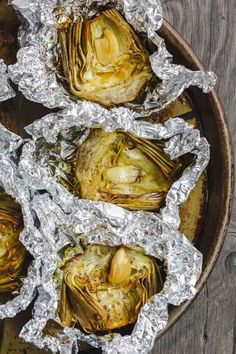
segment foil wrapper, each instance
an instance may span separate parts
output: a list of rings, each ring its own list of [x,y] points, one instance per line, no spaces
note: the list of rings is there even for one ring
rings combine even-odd
[[[41,348],[49,348],[52,352],[71,353],[79,346],[79,341],[86,342],[96,347],[101,347],[105,353],[123,353],[147,353],[152,347],[157,334],[165,327],[168,321],[168,304],[178,305],[196,294],[195,285],[201,273],[202,256],[178,230],[180,222],[179,207],[187,198],[209,161],[209,146],[205,138],[200,137],[200,132],[180,118],[171,119],[162,124],[156,124],[140,121],[134,121],[125,108],[122,116],[118,109],[112,114],[108,111],[90,103],[84,102],[79,106],[69,108],[57,113],[53,113],[35,122],[26,129],[33,139],[24,145],[19,166],[19,171],[26,184],[30,184],[36,190],[41,190],[40,194],[35,194],[32,205],[40,224],[40,230],[47,245],[43,255],[44,270],[42,272],[43,279],[39,290],[39,296],[35,303],[33,319],[22,329],[21,336]],[[123,244],[129,247],[141,246],[147,254],[165,261],[167,266],[167,277],[163,290],[144,305],[131,335],[122,337],[118,334],[107,335],[99,337],[95,335],[86,335],[78,329],[74,328],[59,329],[53,334],[45,334],[44,328],[50,319],[61,324],[57,314],[57,308],[60,295],[58,284],[54,284],[54,274],[60,260],[60,250],[71,243],[79,244],[78,234],[86,235],[86,242],[115,246]],[[88,136],[89,128],[99,126],[108,131],[123,129],[146,139],[166,140],[165,151],[173,159],[188,153],[195,155],[192,165],[188,167],[178,181],[172,185],[167,195],[165,207],[158,213],[129,211],[108,203],[88,201],[72,196],[58,181],[51,168],[52,161],[63,159],[70,155]]]
[[[0,161],[1,165],[0,174],[0,184],[2,188],[18,202],[20,203],[22,209],[24,224],[24,228],[19,238],[26,248],[33,256],[34,260],[29,267],[27,277],[22,279],[22,284],[18,292],[13,292],[14,298],[5,303],[0,305],[0,319],[3,319],[7,317],[13,317],[22,310],[25,310],[32,301],[36,295],[35,290],[37,285],[40,281],[40,260],[37,256],[37,249],[31,249],[31,240],[40,235],[38,231],[35,229],[29,203],[30,196],[29,191],[25,186],[23,179],[18,175],[17,166],[19,158],[19,150],[22,146],[23,142],[21,138],[10,132],[0,124]]]
[[[101,347],[104,353],[146,353],[151,350],[157,335],[166,325],[168,321],[168,304],[179,305],[184,301],[191,298],[196,294],[195,285],[201,273],[202,256],[185,237],[165,222],[160,215],[146,212],[131,212],[116,206],[101,202],[93,202],[74,198],[71,213],[65,213],[51,198],[49,194],[35,196],[32,205],[40,221],[41,230],[47,243],[48,250],[44,255],[44,267],[42,271],[42,284],[39,290],[39,296],[35,302],[32,320],[27,323],[22,330],[21,335],[25,340],[33,343],[39,347],[49,349],[53,352],[59,352],[63,354],[76,352],[74,348],[79,349],[79,341],[86,342],[95,347]],[[78,234],[86,235],[86,243],[103,244],[112,246],[125,245],[129,247],[141,246],[147,254],[165,261],[167,269],[167,277],[162,291],[151,298],[142,308],[135,326],[131,335],[123,336],[114,333],[103,336],[87,335],[77,328],[62,328],[54,331],[54,335],[48,334],[44,329],[49,319],[61,324],[57,314],[58,303],[60,299],[60,290],[54,281],[54,274],[60,261],[59,251],[67,245],[75,244],[79,245],[79,239]]]
[[[18,86],[25,96],[30,100],[41,103],[49,108],[63,108],[73,105],[81,105],[82,101],[74,99],[63,87],[57,79],[57,69],[55,64],[58,58],[57,24],[63,22],[72,14],[75,19],[93,16],[104,6],[117,8],[136,31],[143,34],[158,48],[150,57],[150,61],[153,72],[162,83],[153,88],[147,87],[145,101],[141,104],[125,104],[126,108],[134,119],[160,110],[181,95],[185,89],[192,85],[199,87],[205,92],[209,92],[213,87],[216,81],[216,77],[213,72],[191,71],[182,66],[173,64],[172,55],[168,52],[164,41],[157,33],[162,24],[162,9],[159,1],[148,0],[103,0],[99,1],[87,0],[66,0],[62,1],[50,0],[46,2],[41,2],[33,0],[13,0],[12,4],[24,18],[23,25],[24,29],[20,31],[20,42],[22,46],[17,55],[17,63],[9,67],[11,78]],[[124,108],[120,108],[121,115]]]
[[[38,263],[35,283],[38,296],[34,304],[33,317],[22,329],[21,336],[39,347],[64,354],[77,352],[80,347],[80,342],[86,342],[95,347],[101,347],[106,354],[130,353],[146,353],[151,350],[156,337],[165,327],[168,321],[168,304],[179,305],[184,301],[193,298],[196,293],[195,285],[201,274],[202,256],[178,230],[180,224],[179,207],[187,198],[209,161],[209,146],[205,138],[200,137],[200,132],[180,118],[171,119],[163,124],[154,124],[136,119],[159,111],[182,94],[185,89],[192,85],[198,86],[205,92],[209,92],[214,86],[217,77],[211,72],[194,72],[182,66],[174,64],[163,39],[157,34],[163,20],[160,2],[149,0],[96,0],[49,0],[42,2],[34,0],[13,0],[12,3],[22,17],[22,27],[19,33],[20,49],[17,56],[17,63],[9,67],[10,77],[29,100],[36,101],[50,108],[62,108],[60,112],[51,114],[34,123],[26,129],[33,139],[24,143],[18,167],[18,176],[24,185],[29,186],[29,199],[23,191],[20,198],[31,202],[26,204],[28,228],[35,231],[22,239]],[[86,335],[77,328],[61,328],[57,312],[60,297],[60,282],[56,284],[54,275],[60,261],[61,250],[67,245],[79,245],[81,241],[77,234],[84,235],[83,242],[117,246],[122,244],[131,247],[141,246],[148,255],[164,260],[167,270],[167,277],[162,291],[150,299],[142,308],[131,335],[109,334],[104,336]],[[115,7],[121,12],[136,31],[145,35],[156,47],[156,51],[149,58],[154,73],[162,82],[153,90],[147,88],[145,101],[140,105],[131,104],[107,110],[99,105],[84,101],[74,100],[58,81],[56,65],[57,57],[57,21],[62,22],[72,13],[79,18],[95,15],[103,6]],[[194,156],[192,164],[171,187],[167,195],[165,206],[159,213],[143,212],[132,212],[111,204],[84,200],[74,197],[59,183],[51,167],[53,161],[67,158],[88,136],[90,128],[98,125],[108,132],[123,129],[143,138],[158,140],[166,139],[165,150],[173,159],[188,153]],[[53,332],[47,332],[45,327],[50,320],[58,323]],[[37,225],[37,230],[32,220],[32,214]]]
[[[120,116],[120,108],[112,113],[91,103],[84,102],[79,106],[75,106],[71,109],[68,108],[57,113],[52,113],[28,126],[25,130],[32,136],[33,140],[25,144],[19,166],[20,171],[27,184],[33,183],[34,187],[40,190],[44,189],[50,192],[58,203],[66,212],[71,210],[70,201],[73,197],[58,181],[56,176],[52,169],[53,161],[57,161],[64,160],[73,153],[86,138],[91,127],[98,126],[109,132],[119,129],[125,130],[145,139],[166,140],[165,151],[173,159],[188,153],[192,153],[196,157],[191,166],[185,170],[181,178],[172,185],[167,195],[166,202],[166,206],[161,210],[164,220],[178,228],[180,223],[178,210],[180,205],[187,200],[189,194],[194,187],[197,181],[209,162],[210,154],[209,144],[205,138],[200,136],[200,132],[181,118],[170,119],[163,124],[153,124],[149,122],[133,120],[131,115],[124,109],[123,114]]]
[[[15,93],[13,89],[10,85],[10,80],[9,75],[7,71],[7,67],[3,60],[1,58],[0,61],[0,102],[5,101],[15,96]]]

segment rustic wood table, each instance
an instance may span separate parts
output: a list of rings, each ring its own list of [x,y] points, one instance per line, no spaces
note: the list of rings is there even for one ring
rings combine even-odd
[[[165,334],[158,340],[151,354],[236,354],[236,348],[236,198],[234,198],[234,207],[228,235],[219,259],[216,266],[208,280],[206,285],[193,304],[182,318]],[[163,0],[164,16],[187,41],[203,62],[205,68],[213,70],[218,75],[219,79],[217,88],[225,108],[228,122],[232,134],[234,147],[236,144],[236,36],[236,23],[235,19],[236,11],[236,0]]]

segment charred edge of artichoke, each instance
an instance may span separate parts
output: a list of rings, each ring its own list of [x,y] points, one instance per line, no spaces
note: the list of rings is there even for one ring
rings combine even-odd
[[[74,154],[74,158],[72,159],[68,159],[65,163],[64,160],[61,164],[59,161],[57,164],[54,164],[53,168],[57,181],[74,196],[79,196],[80,194],[80,189],[75,176],[76,165],[76,161],[75,156],[76,156],[76,152]]]
[[[125,195],[119,194],[119,196],[115,196],[111,194],[104,194],[106,193],[101,194],[101,200],[104,201],[114,204],[118,205],[123,208],[133,211],[137,211],[141,210],[146,211],[159,211],[162,206],[164,205],[165,201],[164,202],[165,197],[167,194],[167,192],[161,192],[157,193],[153,193],[137,196],[139,197],[131,196],[127,197],[127,195]],[[134,205],[136,200],[138,205],[136,208]]]
[[[0,294],[1,294],[0,296],[5,293],[13,293],[11,292],[18,290],[21,284],[21,283],[20,279],[16,280],[3,284],[0,284]]]

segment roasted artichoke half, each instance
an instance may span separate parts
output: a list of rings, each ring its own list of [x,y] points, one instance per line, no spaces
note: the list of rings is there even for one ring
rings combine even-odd
[[[120,14],[116,9],[110,9],[101,13],[92,19],[78,20],[77,22],[69,21],[59,26],[58,33],[60,47],[62,67],[71,93],[78,98],[96,102],[107,107],[122,104],[133,101],[140,97],[143,90],[153,75],[150,64],[148,53],[131,27]]]
[[[73,258],[66,262],[63,269],[64,275],[61,297],[59,308],[59,314],[63,327],[69,327],[78,324],[85,332],[90,333],[109,331],[115,329],[134,323],[143,304],[152,296],[161,290],[161,281],[155,260],[151,257],[147,256],[140,251],[130,249],[123,247],[112,247],[100,245],[88,245],[84,253]]]
[[[19,276],[21,272],[26,253],[26,251],[24,247],[19,240],[19,235],[23,228],[23,220],[21,208],[19,204],[10,196],[4,192],[0,192],[0,292],[9,292],[15,290],[19,285]]]
[[[166,195],[173,181],[175,174],[180,167],[179,163],[171,160],[164,152],[162,147],[152,142],[145,139],[139,138],[127,132],[120,130],[109,133],[101,129],[93,129],[85,142],[78,149],[75,161],[75,175],[76,193],[82,198],[97,201],[104,201],[112,203],[131,210],[140,210],[155,211],[159,210],[163,203]]]

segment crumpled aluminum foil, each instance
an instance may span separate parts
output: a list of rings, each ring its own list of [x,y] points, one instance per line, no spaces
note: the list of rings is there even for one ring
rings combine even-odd
[[[179,305],[185,300],[193,298],[196,293],[195,285],[201,273],[202,256],[178,230],[180,222],[179,207],[186,199],[209,161],[209,146],[205,138],[201,137],[199,132],[180,118],[171,119],[163,124],[153,124],[135,119],[160,110],[178,97],[189,85],[195,85],[207,92],[213,88],[216,78],[213,73],[193,72],[179,65],[173,64],[164,42],[155,32],[162,26],[162,12],[160,2],[151,0],[100,0],[49,0],[41,2],[34,0],[13,0],[12,4],[19,12],[23,18],[19,38],[21,46],[17,56],[17,63],[8,68],[11,78],[28,99],[41,103],[50,108],[63,108],[60,112],[50,114],[27,128],[33,139],[24,144],[17,172],[22,189],[20,196],[27,222],[28,234],[20,238],[33,255],[37,264],[34,284],[37,288],[38,296],[34,304],[33,317],[22,329],[21,336],[39,347],[64,354],[77,352],[80,340],[103,349],[104,353],[111,354],[125,353],[129,354],[146,353],[152,348],[156,336],[168,323],[168,304]],[[167,276],[163,290],[144,305],[131,335],[123,337],[119,334],[102,336],[86,335],[76,328],[55,330],[54,334],[45,334],[44,329],[48,319],[60,323],[57,312],[60,290],[60,286],[54,282],[54,274],[60,260],[60,250],[68,244],[79,244],[78,234],[86,235],[86,242],[113,245],[125,244],[129,247],[141,246],[147,254],[165,260],[167,268]],[[113,5],[120,10],[137,31],[145,31],[146,35],[157,47],[157,51],[149,57],[154,72],[162,82],[153,92],[147,89],[145,102],[140,106],[132,104],[108,110],[97,104],[83,101],[74,101],[57,80],[57,72],[54,62],[56,55],[57,36],[56,23],[53,10],[60,5],[59,21],[64,21],[73,10],[78,16],[91,16],[96,13],[98,5]],[[107,131],[123,129],[147,139],[167,139],[165,150],[173,159],[190,152],[195,156],[192,164],[172,186],[168,193],[165,206],[159,213],[141,212],[132,212],[111,204],[84,200],[74,197],[58,182],[50,167],[50,159],[60,159],[69,156],[74,149],[86,139],[89,129],[97,124]],[[36,218],[38,225],[36,230],[32,215]],[[30,189],[27,194],[23,188],[26,184]],[[73,139],[78,134],[82,135],[79,141]]]
[[[102,347],[105,353],[120,353],[120,347],[123,353],[146,353],[151,349],[157,334],[166,326],[168,319],[168,304],[178,305],[184,301],[193,297],[196,293],[195,285],[201,273],[202,257],[186,238],[177,231],[180,223],[179,214],[179,207],[187,198],[209,161],[209,146],[205,138],[200,137],[200,132],[180,118],[171,119],[163,124],[156,124],[140,121],[134,121],[130,115],[112,114],[108,111],[99,107],[90,103],[84,102],[80,105],[57,113],[50,114],[26,128],[34,139],[24,145],[19,166],[19,171],[26,184],[31,184],[37,190],[47,190],[46,194],[34,196],[32,206],[41,224],[41,231],[48,248],[44,250],[44,267],[42,283],[39,292],[39,296],[35,304],[33,319],[23,328],[21,335],[26,341],[30,341],[41,348],[50,348],[53,352],[72,353],[78,345],[78,340],[85,341],[96,347]],[[53,281],[53,276],[60,258],[58,253],[65,245],[79,242],[73,235],[82,233],[86,235],[88,243],[99,243],[113,245],[141,246],[148,254],[166,261],[168,270],[164,289],[143,307],[131,336],[120,337],[120,335],[99,337],[92,335],[86,335],[74,328],[58,331],[54,336],[41,334],[49,318],[60,323],[57,314],[57,306],[60,293]],[[73,197],[57,180],[50,167],[52,159],[59,160],[68,157],[86,138],[91,126],[102,126],[107,132],[121,128],[147,139],[167,139],[165,150],[173,159],[190,152],[196,156],[193,163],[171,187],[166,198],[166,205],[159,213],[143,212],[132,212],[108,203],[88,201]],[[80,133],[80,140],[76,139]]]
[[[25,310],[35,297],[35,290],[37,285],[40,281],[40,260],[36,259],[37,255],[37,249],[33,249],[30,247],[31,243],[31,239],[36,238],[41,234],[34,228],[34,222],[32,218],[29,203],[29,190],[27,190],[22,179],[18,174],[17,169],[17,162],[19,158],[17,150],[21,147],[23,143],[22,139],[13,133],[10,132],[0,124],[0,162],[1,166],[0,173],[0,186],[10,195],[21,204],[24,221],[24,228],[20,236],[20,240],[35,259],[29,267],[27,276],[22,281],[22,285],[18,292],[14,292],[15,297],[4,304],[0,304],[0,319],[3,319],[7,317],[13,317],[22,310]]]
[[[33,183],[34,187],[38,189],[44,189],[50,192],[58,203],[62,206],[65,211],[71,211],[71,207],[69,201],[73,198],[67,190],[57,181],[57,177],[53,174],[52,169],[53,161],[65,160],[66,157],[71,155],[75,150],[86,138],[90,127],[95,126],[100,126],[106,131],[114,131],[117,129],[123,129],[143,138],[160,140],[164,139],[168,139],[165,146],[165,151],[173,159],[188,153],[196,154],[196,158],[191,166],[184,173],[180,179],[173,184],[167,195],[165,208],[161,210],[164,220],[178,228],[180,223],[178,215],[178,211],[180,204],[187,200],[189,194],[194,187],[198,179],[206,167],[209,161],[210,155],[209,145],[206,139],[200,136],[200,132],[181,118],[170,119],[163,124],[154,124],[142,121],[133,121],[131,115],[125,115],[126,109],[121,116],[118,108],[113,115],[108,111],[88,102],[84,102],[79,106],[75,106],[71,109],[68,108],[60,112],[50,114],[42,119],[25,128],[27,132],[32,135],[33,140],[25,144],[19,166],[20,171],[27,184]],[[81,135],[80,139],[76,138]]]
[[[129,354],[146,353],[152,349],[156,336],[166,325],[168,321],[168,304],[179,305],[184,301],[191,298],[196,294],[195,285],[201,273],[202,256],[184,236],[164,222],[161,216],[146,212],[131,212],[116,206],[101,202],[93,202],[74,198],[71,213],[65,213],[51,198],[48,194],[35,196],[32,204],[41,224],[41,230],[47,243],[48,250],[44,255],[44,267],[42,271],[42,284],[39,290],[39,294],[34,307],[33,319],[26,324],[20,334],[25,340],[33,343],[39,347],[49,349],[56,354],[59,350],[60,354],[76,353],[79,345],[78,341],[86,342],[95,347],[101,347],[104,353],[111,354],[125,353]],[[78,234],[85,234],[87,243],[104,244],[112,246],[125,245],[129,247],[140,246],[150,255],[165,261],[167,268],[167,277],[162,291],[151,298],[142,308],[132,334],[123,337],[119,334],[112,334],[103,336],[87,335],[76,328],[68,328],[56,331],[54,336],[46,333],[42,334],[47,321],[51,319],[60,324],[57,312],[58,301],[60,300],[60,291],[52,279],[60,260],[58,252],[68,244],[79,244]]]
[[[10,85],[9,80],[9,75],[7,71],[7,67],[3,60],[4,59],[0,59],[0,102],[7,100],[15,96],[15,93],[13,89]]]
[[[62,23],[72,13],[78,18],[86,16],[93,16],[101,6],[113,6],[123,13],[129,23],[139,32],[145,33],[147,38],[157,46],[157,51],[150,56],[150,62],[154,73],[162,82],[153,90],[147,87],[146,98],[142,105],[134,104],[126,104],[127,110],[131,108],[130,114],[135,118],[150,114],[150,112],[159,111],[182,94],[185,89],[192,85],[200,87],[205,92],[209,92],[213,87],[216,81],[216,76],[211,72],[194,72],[183,67],[172,63],[172,55],[167,51],[164,40],[156,33],[162,25],[162,10],[160,1],[148,0],[102,0],[98,1],[90,0],[50,0],[41,2],[34,0],[13,0],[12,4],[24,18],[26,23],[24,31],[20,31],[20,40],[22,47],[17,54],[17,63],[9,67],[11,78],[17,84],[27,99],[41,103],[49,108],[63,108],[74,104],[79,106],[82,101],[74,99],[62,86],[57,79],[57,69],[54,64],[58,56],[57,49],[57,35],[56,22]],[[54,12],[55,8],[59,20],[56,20]],[[121,114],[124,108],[119,109]]]

